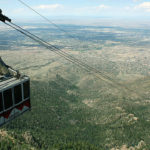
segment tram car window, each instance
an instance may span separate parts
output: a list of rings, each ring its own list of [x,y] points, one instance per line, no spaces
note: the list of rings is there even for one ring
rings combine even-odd
[[[8,89],[10,90],[7,90],[3,92],[4,98],[4,104],[5,110],[13,106],[12,93],[12,89]]]
[[[3,111],[3,104],[2,97],[2,93],[0,93],[0,112]]]
[[[30,89],[29,85],[29,81],[25,82],[23,84],[24,95],[24,99],[28,98],[30,95],[29,87]]]
[[[22,100],[22,92],[21,85],[18,85],[14,87],[14,100],[15,104],[17,104],[21,102]]]

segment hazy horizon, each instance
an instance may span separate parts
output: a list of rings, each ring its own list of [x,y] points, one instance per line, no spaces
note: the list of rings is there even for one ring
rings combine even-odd
[[[81,17],[90,18],[106,18],[117,19],[138,20],[148,20],[150,17],[150,2],[147,0],[125,0],[127,1],[121,0],[116,1],[114,0],[92,0],[94,1],[88,0],[78,0],[74,1],[60,0],[51,0],[53,1],[44,0],[32,1],[26,0],[25,3],[30,6],[43,15],[50,18],[77,18]],[[40,17],[17,0],[13,0],[13,2],[9,0],[5,0],[7,1],[0,1],[0,5],[2,10],[5,15],[7,15],[15,21],[18,20],[24,21],[29,19],[30,20],[34,19],[34,17],[37,21]]]

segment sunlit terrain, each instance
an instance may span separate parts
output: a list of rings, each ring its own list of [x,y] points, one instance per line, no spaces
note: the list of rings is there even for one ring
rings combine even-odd
[[[53,27],[46,25],[42,26],[33,24],[35,25],[28,25],[24,28],[35,34],[76,58],[93,67],[112,79],[114,86],[106,81],[96,77],[92,72],[89,73],[68,61],[20,34],[15,31],[8,29],[4,31],[1,27],[0,38],[0,54],[5,62],[21,72],[31,77],[32,110],[26,114],[6,125],[2,130],[2,140],[7,142],[7,137],[17,149],[21,140],[26,149],[57,149],[73,147],[81,147],[81,149],[108,149],[115,150],[120,149],[124,150],[129,149],[150,149],[150,142],[149,138],[150,130],[150,44],[150,30],[146,28],[113,27],[109,26],[61,25],[60,27],[76,38],[70,37]]]

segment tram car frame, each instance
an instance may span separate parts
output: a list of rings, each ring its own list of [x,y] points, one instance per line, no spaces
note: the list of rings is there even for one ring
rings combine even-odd
[[[31,110],[30,99],[30,80],[28,76],[24,76],[18,79],[14,77],[8,79],[4,79],[0,80],[0,126],[1,126],[9,121],[14,119],[25,112],[29,110]]]

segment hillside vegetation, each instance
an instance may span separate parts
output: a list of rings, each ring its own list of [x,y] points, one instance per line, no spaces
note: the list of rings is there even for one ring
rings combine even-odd
[[[149,38],[150,30],[146,29],[131,29],[115,27],[69,26],[62,26],[62,27],[77,36],[79,40],[65,38],[64,34],[57,31],[50,27],[41,28],[37,26],[33,29],[29,27],[32,32],[44,38],[53,44],[60,47],[66,52],[101,71],[104,74],[110,77],[113,81],[111,84],[108,82],[95,77],[94,73],[89,73],[49,51],[39,46],[35,43],[24,37],[14,31],[10,32],[7,39],[5,35],[8,31],[1,32],[0,41],[3,39],[7,41],[7,47],[4,48],[0,46],[1,51],[1,55],[7,64],[16,68],[27,75],[31,77],[31,98],[32,110],[23,115],[2,127],[0,131],[0,146],[4,149],[33,149],[37,150],[41,149],[56,150],[116,150],[133,150],[150,149],[150,141],[149,137],[150,133],[150,67]]]

